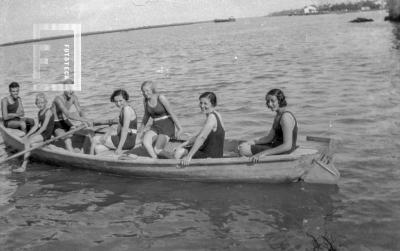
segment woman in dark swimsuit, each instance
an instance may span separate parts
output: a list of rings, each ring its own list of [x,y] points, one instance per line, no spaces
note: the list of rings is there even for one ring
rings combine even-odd
[[[192,158],[223,158],[223,151],[225,135],[224,126],[220,114],[215,109],[217,102],[216,95],[212,92],[205,92],[199,96],[199,105],[201,110],[206,116],[206,121],[202,128],[198,134],[182,144],[175,150],[175,158],[178,159],[183,158],[180,165],[184,166],[189,165]]]
[[[243,143],[239,146],[239,151],[241,155],[249,157],[252,162],[258,162],[260,157],[269,155],[282,154],[288,154],[296,149],[297,135],[298,128],[296,119],[292,113],[286,110],[287,103],[283,92],[279,89],[271,89],[266,96],[266,106],[276,113],[273,125],[267,136],[254,140]]]
[[[111,136],[111,129],[105,135],[101,136],[94,136],[92,146],[90,152],[92,155],[95,151],[96,154],[111,149],[115,149],[115,155],[121,155],[123,150],[129,150],[134,148],[136,140],[137,130],[137,119],[136,114],[133,108],[128,104],[129,96],[127,92],[122,89],[118,89],[113,92],[110,98],[110,101],[115,103],[115,104],[120,110],[119,117],[115,120],[119,122],[118,123],[117,134]]]
[[[39,108],[38,117],[38,123],[22,138],[25,143],[25,149],[29,149],[33,145],[47,140],[51,138],[53,132],[54,126],[54,115],[51,110],[47,106],[47,99],[44,93],[39,93],[36,97],[35,105]],[[25,171],[28,161],[29,155],[30,157],[30,152],[25,153],[23,162],[20,168],[13,170],[16,172],[21,172]]]
[[[171,108],[168,101],[164,95],[158,94],[154,83],[150,81],[145,81],[141,87],[142,93],[144,97],[144,115],[141,127],[143,131],[150,117],[153,121],[150,130],[144,132],[143,143],[149,155],[153,158],[157,158],[158,156],[169,157],[169,154],[163,150],[170,138],[174,137],[179,135],[182,129],[178,120]],[[175,127],[177,132],[175,133]]]

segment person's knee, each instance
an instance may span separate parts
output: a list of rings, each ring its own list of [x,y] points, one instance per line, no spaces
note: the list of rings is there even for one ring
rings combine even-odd
[[[183,148],[179,148],[175,150],[174,155],[175,159],[180,159],[185,155],[187,154],[187,150]]]
[[[163,149],[162,149],[156,147],[155,146],[154,151],[158,156],[160,154]]]
[[[19,125],[21,129],[22,130],[26,130],[26,126],[27,128],[26,123],[25,121],[20,121]]]
[[[253,155],[251,149],[251,145],[246,143],[241,143],[243,144],[240,144],[238,148],[239,152],[240,155],[242,156],[246,156],[248,157]]]

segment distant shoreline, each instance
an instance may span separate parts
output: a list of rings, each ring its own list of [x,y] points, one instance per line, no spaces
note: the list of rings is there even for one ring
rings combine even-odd
[[[307,13],[309,14],[301,13],[272,13],[264,17],[270,17],[289,16],[311,16],[320,15],[337,14],[356,13],[364,13],[380,11],[388,11],[385,9],[370,9],[372,10],[368,10],[360,11],[362,10],[350,11],[352,10],[346,11],[328,11],[313,13]]]
[[[188,22],[180,23],[176,23],[159,25],[145,26],[140,27],[128,28],[112,30],[99,31],[89,32],[82,33],[81,36],[87,36],[101,34],[111,33],[122,32],[126,32],[136,30],[152,29],[157,28],[162,28],[174,26],[183,26],[204,23],[208,23],[215,22],[212,20],[209,20],[205,21]],[[4,47],[16,45],[23,44],[38,42],[52,40],[64,39],[65,38],[73,37],[73,34],[70,34],[66,35],[61,35],[57,36],[47,37],[36,39],[32,39],[22,40],[0,44],[0,47]]]

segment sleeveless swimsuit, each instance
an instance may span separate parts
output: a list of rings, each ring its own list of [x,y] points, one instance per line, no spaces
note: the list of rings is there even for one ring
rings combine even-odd
[[[51,138],[52,134],[53,134],[54,126],[54,115],[53,112],[49,120],[46,128],[41,134],[44,140],[45,141]],[[46,114],[49,109],[48,107],[42,115],[41,115],[39,110],[38,115],[38,119],[40,126],[43,126],[43,124],[45,120]]]
[[[297,121],[295,117],[292,113],[288,111],[284,111],[281,115],[276,117],[273,124],[273,128],[275,132],[274,138],[273,138],[271,142],[264,144],[256,144],[251,146],[251,150],[252,154],[256,154],[265,150],[273,148],[283,144],[283,131],[280,122],[283,114],[286,113],[290,113],[292,117],[293,117],[295,121],[295,125],[292,132],[292,146],[290,150],[279,154],[288,154],[294,151],[297,147],[296,142],[297,144],[297,136],[298,128]]]
[[[153,119],[153,123],[150,129],[151,130],[155,132],[157,134],[163,134],[169,136],[170,138],[175,136],[175,127],[174,123],[172,119],[166,110],[163,104],[159,101],[159,96],[155,107],[151,107],[146,100],[146,110],[149,114],[152,119]]]
[[[122,148],[122,150],[129,150],[133,148],[134,148],[137,134],[136,135],[137,129],[137,118],[134,118],[136,119],[130,121],[129,126],[128,133],[124,144]],[[111,140],[116,148],[118,147],[120,140],[121,133],[120,131],[117,135],[113,135],[111,136]],[[124,116],[123,110],[122,110],[119,116],[119,123],[121,127],[123,126]]]
[[[14,103],[12,104],[9,103],[9,99],[7,99],[7,113],[16,113],[19,107],[19,103],[20,97],[19,97],[15,100],[14,98]],[[26,124],[26,130],[28,131],[33,127],[35,123],[33,119],[25,117],[24,119]],[[22,119],[18,117],[14,117],[16,118],[9,119],[4,121],[4,126],[7,127],[8,127],[8,123],[11,121],[19,121]]]
[[[223,128],[218,115],[214,112],[213,112],[209,115],[213,114],[216,117],[217,121],[217,127],[216,131],[211,131],[207,137],[203,144],[199,149],[193,156],[193,159],[206,158],[221,158],[223,157],[223,153],[225,134],[224,128]]]
[[[19,105],[19,98],[20,100],[19,96],[16,100],[14,99],[13,98],[14,102],[15,103],[11,104],[10,105],[9,100],[7,97],[7,113],[16,113],[18,109]],[[20,118],[16,117],[11,119],[5,120],[4,119],[4,123],[5,127],[8,127],[8,122],[13,121],[20,121]]]
[[[61,129],[65,131],[66,132],[70,130],[70,129],[73,125],[70,121],[69,119],[65,119],[63,114],[61,110],[58,109],[56,103],[53,101],[54,110],[52,109],[55,116],[54,119],[54,129],[53,133],[55,134],[55,132],[57,129]]]

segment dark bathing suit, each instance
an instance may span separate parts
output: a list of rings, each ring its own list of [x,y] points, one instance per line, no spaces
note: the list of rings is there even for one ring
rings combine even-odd
[[[52,135],[54,130],[54,115],[53,112],[50,118],[46,128],[41,134],[44,140],[45,141],[51,138]],[[42,126],[45,120],[46,114],[49,109],[48,107],[42,115],[40,115],[40,110],[38,113],[38,119],[40,126]]]
[[[137,134],[129,130],[124,144],[122,148],[122,150],[129,150],[133,148],[134,148]],[[112,135],[111,138],[113,145],[117,148],[119,144],[120,140],[121,132],[120,132],[116,135]],[[136,119],[130,121],[129,125],[129,129],[137,130],[137,118],[134,118]],[[119,122],[122,128],[123,125],[124,117],[124,116],[123,112],[122,110],[119,116]]]
[[[289,111],[285,111],[279,116],[275,119],[273,124],[273,128],[275,131],[275,135],[272,141],[268,143],[264,144],[259,144],[251,145],[251,151],[253,155],[261,152],[278,146],[283,144],[283,132],[280,123],[282,116],[286,112],[291,114],[295,121],[295,125],[293,129],[292,136],[293,140],[292,141],[292,146],[290,150],[279,154],[288,154],[292,152],[297,148],[296,144],[297,140],[297,134],[298,130],[297,121],[293,114]]]
[[[175,127],[174,123],[172,119],[169,115],[162,103],[159,100],[159,96],[157,99],[157,103],[155,107],[150,107],[146,101],[146,109],[149,114],[152,119],[153,117],[153,123],[150,129],[159,135],[160,134],[166,135],[170,137],[170,138],[175,136]]]
[[[64,117],[62,111],[58,110],[57,106],[54,102],[53,104],[55,106],[54,108],[56,113],[54,119],[54,134],[57,129],[61,129],[65,131],[66,132],[70,130],[70,129],[73,125],[70,121],[69,119],[64,119]]]
[[[223,157],[223,153],[225,134],[224,128],[223,128],[218,115],[214,112],[212,112],[209,116],[212,114],[216,117],[217,121],[217,128],[215,132],[213,131],[210,132],[203,144],[195,154],[194,154],[192,158],[194,159],[205,158],[221,158]],[[190,152],[190,148],[186,148],[189,150]]]
[[[14,102],[15,103],[11,104],[9,102],[7,98],[7,112],[10,113],[16,113],[18,109],[19,105],[19,101],[20,97],[19,97],[15,100],[14,98]],[[27,131],[29,131],[34,125],[35,124],[33,119],[29,118],[25,118],[26,128]],[[22,119],[18,117],[16,117],[8,120],[6,120],[4,122],[4,126],[7,127],[8,127],[8,123],[11,121],[19,121]]]

